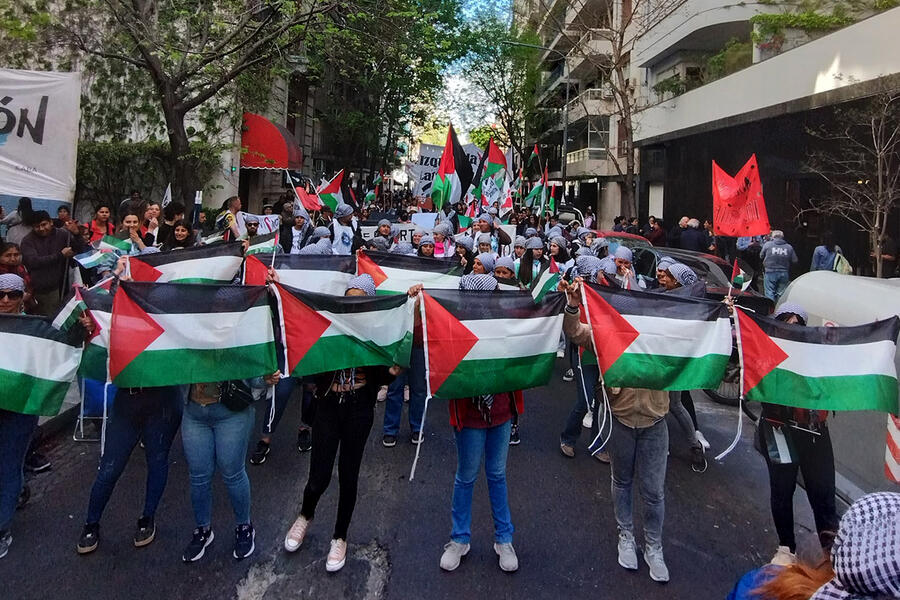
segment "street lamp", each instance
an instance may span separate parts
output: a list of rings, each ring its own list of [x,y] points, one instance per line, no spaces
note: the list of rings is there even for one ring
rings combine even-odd
[[[569,69],[567,55],[558,50],[543,46],[505,40],[499,42],[506,45],[524,47],[542,50],[554,53],[563,59],[563,77],[565,81],[565,102],[563,110],[563,131],[562,152],[561,175],[561,185],[563,192],[563,196],[562,200],[566,201],[567,191],[566,183],[567,163],[568,129],[569,93]]]

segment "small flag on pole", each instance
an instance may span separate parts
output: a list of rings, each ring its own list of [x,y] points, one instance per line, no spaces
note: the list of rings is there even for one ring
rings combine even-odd
[[[733,270],[731,278],[731,283],[734,288],[744,291],[749,287],[752,279],[745,271],[740,268],[737,259],[734,260]]]
[[[172,199],[171,183],[169,183],[164,194],[162,201],[162,207],[164,208],[171,203]]]

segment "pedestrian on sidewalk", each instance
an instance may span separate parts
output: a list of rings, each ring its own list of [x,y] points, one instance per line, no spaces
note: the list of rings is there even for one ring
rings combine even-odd
[[[792,265],[799,261],[792,245],[785,240],[783,231],[773,229],[770,240],[763,245],[760,255],[765,272],[764,279],[765,295],[776,303],[780,298],[789,284],[790,278],[789,272]]]
[[[643,522],[645,543],[643,557],[649,568],[650,578],[663,584],[669,580],[669,572],[664,560],[662,544],[662,534],[664,511],[664,494],[668,447],[668,431],[664,420],[669,407],[668,393],[664,391],[632,388],[608,388],[612,420],[608,451],[611,459],[612,491],[614,510],[618,528],[618,563],[624,568],[635,571],[638,567],[633,518],[633,494],[634,480],[638,477],[638,487],[644,506]],[[568,304],[565,310],[563,329],[574,343],[593,350],[591,325],[580,322],[581,291],[582,279],[577,277],[573,284],[562,284],[568,296]]]
[[[254,401],[279,380],[281,373],[277,371],[271,375],[251,379],[190,385],[190,395],[185,405],[182,423],[182,439],[191,482],[191,499],[196,527],[182,557],[185,562],[193,562],[203,558],[206,549],[215,538],[211,524],[212,512],[212,478],[217,466],[220,471],[229,496],[236,523],[234,538],[233,557],[239,560],[250,556],[255,548],[255,532],[250,517],[251,491],[245,465],[248,441],[255,420]]]
[[[471,533],[471,514],[473,489],[483,461],[494,524],[494,551],[499,557],[499,566],[505,573],[518,570],[518,560],[512,543],[514,528],[511,520],[506,483],[506,467],[513,415],[522,413],[522,394],[511,391],[471,398],[453,399],[449,400],[450,422],[454,429],[457,449],[457,465],[452,499],[451,518],[452,526],[450,540],[445,546],[439,565],[445,571],[454,571],[470,549]],[[468,291],[495,291],[498,285],[496,279],[486,274],[469,274],[460,279],[460,289]]]
[[[339,495],[336,521],[328,555],[326,559],[326,571],[337,572],[345,565],[347,550],[347,535],[356,501],[360,467],[369,434],[374,421],[374,408],[379,387],[390,382],[402,369],[396,365],[390,368],[377,366],[353,368],[316,375],[316,407],[312,433],[312,447],[308,480],[304,490],[301,510],[286,536],[284,542],[285,551],[294,552],[299,549],[314,517],[317,504],[329,485],[335,460],[338,455]],[[345,296],[375,296],[375,285],[370,275],[364,274],[349,280]]]
[[[45,211],[34,211],[32,231],[22,240],[21,249],[24,264],[30,275],[37,307],[35,313],[50,317],[55,316],[60,304],[61,296],[67,276],[67,268],[70,258],[87,249],[79,236],[74,236],[66,229],[55,228],[49,214]]]

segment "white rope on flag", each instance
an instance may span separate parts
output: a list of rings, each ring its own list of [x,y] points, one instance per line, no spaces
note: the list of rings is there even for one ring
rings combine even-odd
[[[604,402],[604,412],[603,419],[598,428],[598,433],[589,446],[589,448],[593,447],[603,434],[607,419],[609,419],[609,433],[598,447],[590,453],[594,456],[605,448],[608,443],[612,433],[612,424],[611,409],[605,383],[600,364],[596,341],[591,323],[589,309],[586,295],[582,289],[582,302],[588,326],[590,327],[590,335],[594,353],[597,359],[598,365],[599,382],[601,386]],[[580,356],[579,358],[579,368],[580,366]]]
[[[276,390],[275,392],[276,385],[274,384],[269,387],[269,392],[267,395],[269,400],[270,406],[269,414],[267,424],[267,430],[271,432],[272,425],[274,421],[275,413],[275,398]]]
[[[103,392],[103,418],[101,428],[101,450],[100,455],[102,459],[105,452],[106,431],[108,416],[108,394],[109,382],[105,382]]]
[[[79,410],[78,433],[82,441],[84,438],[84,413],[85,395],[86,381],[84,377],[81,377],[81,385],[79,386],[80,398],[81,401]]]
[[[736,434],[730,445],[721,453],[715,457],[715,461],[719,461],[732,452],[739,442],[742,434],[742,426],[743,414],[742,407],[744,400],[744,362],[741,333],[737,310],[738,306],[733,306],[731,316],[735,326],[736,338],[738,351],[739,367],[739,401],[737,406],[738,418],[738,422]]]
[[[428,339],[424,297],[425,291],[420,290],[418,300],[420,309],[423,338],[423,347],[425,362],[426,397],[423,412],[421,427],[419,433],[420,438],[416,448],[415,456],[412,465],[409,480],[411,483],[414,479],[416,468],[419,458],[421,448],[424,442],[425,426],[428,404],[432,396],[432,392],[430,378],[430,361],[428,349]]]

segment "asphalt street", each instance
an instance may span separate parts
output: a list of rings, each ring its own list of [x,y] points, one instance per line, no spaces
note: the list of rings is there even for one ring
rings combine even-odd
[[[521,423],[522,444],[509,450],[508,485],[520,570],[512,575],[500,571],[492,546],[492,525],[484,476],[475,488],[472,550],[455,572],[445,574],[437,565],[450,528],[450,500],[455,467],[455,447],[445,405],[436,402],[429,408],[425,440],[414,481],[408,481],[415,448],[409,441],[405,422],[396,448],[381,447],[381,403],[363,464],[357,505],[349,535],[350,555],[343,571],[327,575],[324,566],[336,509],[337,477],[323,498],[305,543],[296,554],[285,554],[281,541],[296,515],[308,468],[308,454],[299,454],[295,446],[300,404],[293,403],[275,436],[267,463],[250,467],[257,549],[252,558],[239,562],[232,558],[233,518],[221,480],[214,486],[214,541],[201,561],[188,565],[180,560],[193,528],[188,477],[179,436],[173,447],[169,483],[157,515],[157,539],[146,548],[133,548],[132,533],[143,502],[145,470],[143,455],[138,448],[118,485],[102,521],[100,549],[81,557],[75,551],[97,462],[99,444],[73,442],[69,434],[50,440],[45,448],[54,465],[49,472],[30,477],[33,499],[14,519],[11,553],[0,561],[1,599],[237,598],[241,600],[358,598],[415,599],[472,598],[723,599],[741,574],[769,560],[777,544],[768,508],[768,488],[764,461],[753,449],[746,426],[741,444],[720,464],[711,460],[707,473],[692,473],[685,444],[673,432],[667,473],[664,548],[672,580],[665,586],[651,581],[644,563],[636,573],[623,570],[616,562],[616,532],[610,497],[609,467],[585,454],[586,431],[574,459],[564,458],[558,448],[558,435],[575,398],[575,384],[562,382],[559,369],[549,387],[528,391]],[[712,456],[728,445],[736,430],[736,412],[695,393],[701,427],[712,445]],[[811,515],[801,490],[795,500],[802,555],[811,546]]]

